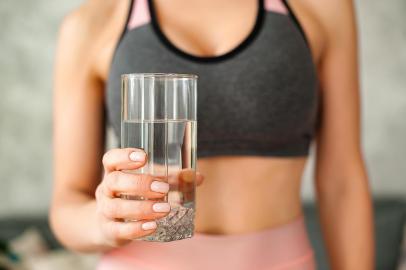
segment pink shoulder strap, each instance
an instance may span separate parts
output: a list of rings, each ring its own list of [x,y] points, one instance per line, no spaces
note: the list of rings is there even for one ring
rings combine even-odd
[[[132,0],[133,2],[128,25],[128,29],[132,29],[148,23],[150,22],[150,16],[148,6],[148,0]],[[265,10],[270,11],[285,14],[289,13],[285,5],[282,0],[264,0]]]
[[[132,9],[130,13],[130,16],[128,24],[128,29],[132,29],[148,23],[150,20],[150,16],[148,6],[148,0],[133,0]]]
[[[267,11],[271,11],[279,13],[286,14],[288,13],[287,7],[285,5],[282,0],[264,0],[265,8]]]

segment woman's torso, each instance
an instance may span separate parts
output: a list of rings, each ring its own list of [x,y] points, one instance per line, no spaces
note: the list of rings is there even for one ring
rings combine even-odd
[[[205,175],[205,183],[197,189],[197,197],[196,228],[197,232],[228,234],[248,232],[270,227],[288,222],[298,216],[301,211],[300,196],[300,181],[307,157],[306,155],[279,156],[243,155],[220,155],[205,155],[198,159],[197,169]],[[169,5],[164,1],[154,1],[160,24],[167,38],[178,48],[192,55],[206,56],[223,55],[235,48],[251,31],[256,19],[257,1],[244,0],[238,1],[204,1],[196,0],[188,6],[184,0],[175,0]],[[292,6],[304,30],[312,52],[313,62],[317,63],[321,53],[323,36],[322,32],[308,6],[302,2],[297,1]],[[123,26],[123,18],[111,19],[109,26],[105,31],[104,48],[99,58],[99,71],[106,83],[107,81],[118,38]],[[187,16],[195,17],[196,25],[188,24],[186,28],[182,20]],[[216,27],[219,28],[220,22],[227,22],[223,29],[212,30]],[[117,9],[128,9],[128,5],[121,5]],[[182,16],[175,16],[179,10],[183,10]],[[192,34],[185,34],[192,29],[196,30]],[[125,14],[120,10],[117,14]],[[273,106],[271,100],[268,106]]]

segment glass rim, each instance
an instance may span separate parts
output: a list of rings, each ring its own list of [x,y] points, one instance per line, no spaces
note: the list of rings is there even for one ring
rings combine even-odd
[[[121,75],[121,79],[129,79],[136,78],[140,79],[144,78],[163,79],[197,79],[198,75],[193,74],[179,73],[127,73]]]

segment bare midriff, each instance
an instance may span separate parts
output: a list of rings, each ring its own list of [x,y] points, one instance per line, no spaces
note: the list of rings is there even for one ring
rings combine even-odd
[[[246,233],[265,229],[285,224],[293,220],[301,214],[301,196],[300,192],[302,175],[307,158],[305,157],[283,158],[255,156],[215,156],[217,157],[199,158],[197,164],[197,170],[203,174],[205,178],[204,183],[196,189],[196,232],[211,234],[233,234]]]

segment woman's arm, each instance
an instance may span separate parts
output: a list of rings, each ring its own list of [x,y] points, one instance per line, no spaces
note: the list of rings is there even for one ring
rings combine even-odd
[[[108,21],[108,17],[103,10],[109,4],[99,1],[88,1],[77,10],[66,16],[61,26],[59,34],[55,66],[53,115],[54,185],[50,214],[50,223],[58,239],[66,246],[73,249],[85,251],[99,249],[100,240],[96,217],[95,189],[102,179],[102,166],[101,162],[104,150],[104,116],[103,111],[104,93],[102,81],[96,71],[96,64],[101,55],[98,43],[103,32],[101,28],[106,27],[106,23],[101,24],[101,15],[106,15],[103,21]],[[117,7],[124,13],[119,15],[125,20],[125,8]]]
[[[77,251],[93,252],[106,250],[129,243],[134,239],[153,233],[157,225],[155,220],[166,216],[170,210],[170,204],[161,201],[169,192],[169,184],[158,180],[151,175],[125,173],[126,170],[135,170],[145,165],[147,161],[146,153],[141,149],[130,148],[112,149],[104,154],[104,92],[103,81],[106,75],[114,47],[118,39],[126,17],[129,1],[103,0],[87,1],[80,9],[66,17],[61,27],[56,58],[54,100],[54,186],[50,214],[50,223],[55,234],[64,246]],[[190,177],[191,172],[185,169],[177,173],[178,181],[196,181],[196,185],[202,184],[203,176],[197,172],[195,177]],[[152,200],[127,200],[117,197],[121,193],[148,198]],[[123,220],[134,220],[128,223]]]
[[[316,186],[318,205],[321,217],[322,229],[332,269],[339,270],[372,270],[374,266],[373,214],[368,179],[362,155],[360,136],[360,101],[358,69],[357,36],[353,4],[351,0],[323,1],[321,17],[326,35],[326,45],[321,60],[319,71],[322,89],[322,95],[321,124],[317,139]]]

